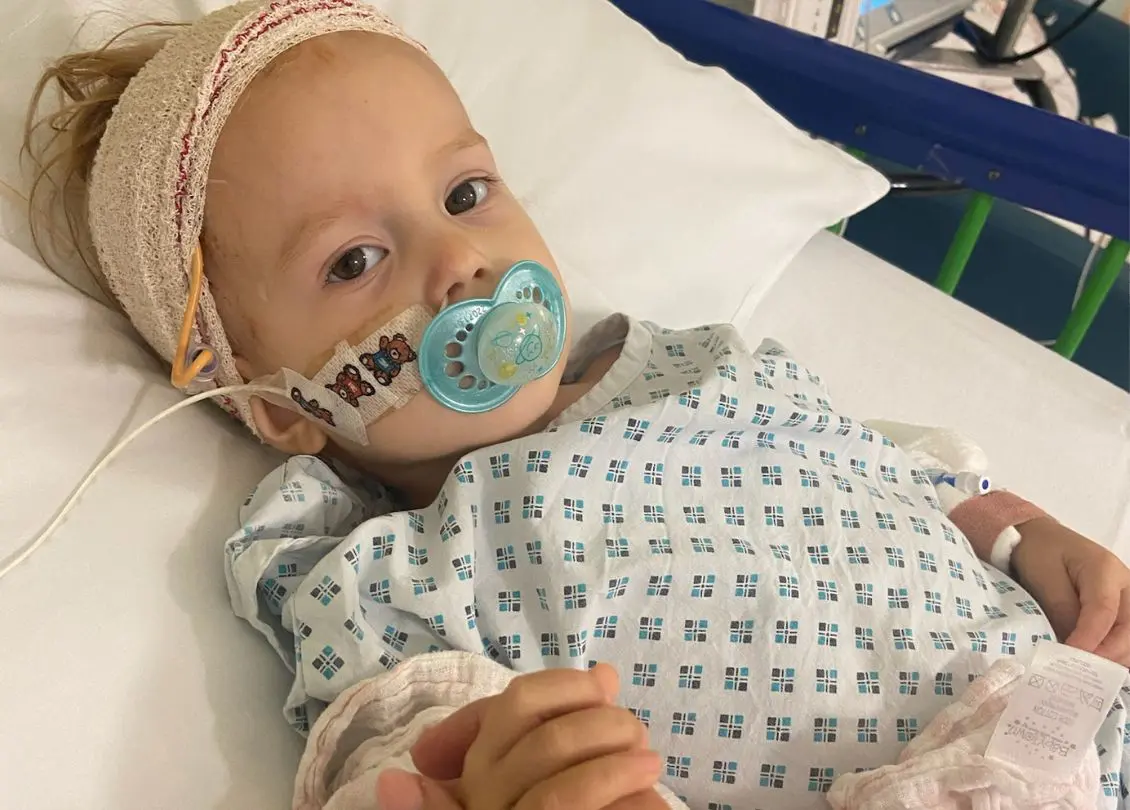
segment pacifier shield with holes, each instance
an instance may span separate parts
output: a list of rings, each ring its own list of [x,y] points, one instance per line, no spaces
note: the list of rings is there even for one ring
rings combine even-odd
[[[551,272],[536,261],[522,261],[510,268],[502,278],[492,298],[463,301],[445,308],[432,321],[423,334],[419,356],[420,373],[425,389],[442,405],[462,413],[481,413],[500,406],[512,397],[521,386],[545,376],[560,359],[566,339],[566,314],[564,296]]]

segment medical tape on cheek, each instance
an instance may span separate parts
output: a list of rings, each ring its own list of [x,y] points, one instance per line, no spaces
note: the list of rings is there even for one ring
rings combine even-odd
[[[356,346],[344,341],[337,344],[332,358],[310,379],[285,367],[266,381],[271,385],[289,393],[289,400],[284,403],[270,397],[275,402],[321,422],[333,433],[355,444],[368,444],[367,427],[389,411],[402,407],[423,388],[417,361],[421,338],[432,318],[431,312],[423,306],[413,306],[373,332]]]

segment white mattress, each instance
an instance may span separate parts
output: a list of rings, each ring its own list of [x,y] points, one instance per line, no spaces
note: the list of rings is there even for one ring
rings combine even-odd
[[[957,428],[982,446],[990,459],[994,481],[1034,501],[1061,520],[1130,559],[1130,395],[1006,327],[949,298],[897,268],[825,232],[814,239],[758,306],[749,334],[775,336],[814,365],[827,380],[837,406],[861,418],[880,418]]]
[[[250,480],[181,481],[155,436],[121,459],[119,473],[160,479],[168,498],[163,503],[139,502],[130,486],[94,486],[82,507],[37,558],[0,586],[0,712],[7,730],[0,742],[0,807],[24,810],[72,810],[79,807],[119,810],[267,810],[286,807],[301,742],[286,727],[279,711],[287,684],[283,669],[263,642],[230,614],[222,576],[220,541],[233,527],[235,508]],[[840,406],[861,417],[881,417],[956,426],[978,440],[991,456],[998,478],[1097,538],[1130,550],[1126,483],[1130,480],[1130,397],[834,236],[821,235],[803,252],[755,311],[749,338],[772,334],[787,343],[824,374]],[[211,487],[213,506],[201,514],[181,509],[175,494],[185,487]],[[176,429],[200,429],[211,417],[188,413]],[[187,530],[174,540],[158,527],[180,520]],[[0,554],[13,548],[10,539],[0,544]],[[63,298],[53,304],[66,317]]]

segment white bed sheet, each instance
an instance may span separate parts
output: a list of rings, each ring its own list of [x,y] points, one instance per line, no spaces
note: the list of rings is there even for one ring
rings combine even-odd
[[[0,712],[8,731],[0,740],[0,807],[24,810],[152,810],[272,810],[287,807],[300,745],[278,712],[285,692],[285,673],[265,644],[231,615],[222,578],[220,540],[232,529],[236,506],[251,481],[222,476],[223,458],[210,459],[218,474],[210,481],[184,481],[154,435],[118,461],[116,484],[95,485],[81,507],[34,560],[0,587]],[[1000,478],[1099,539],[1127,548],[1127,485],[1130,462],[1130,397],[845,242],[824,234],[812,242],[759,306],[748,329],[751,341],[770,333],[790,345],[825,375],[838,402],[850,413],[956,426],[983,443]],[[202,485],[215,494],[205,512],[183,507],[176,493]],[[208,412],[186,413],[174,429],[201,430],[217,423]],[[145,476],[148,491],[158,485],[165,498],[139,502],[129,480]],[[43,304],[69,318],[68,298],[49,292]],[[28,494],[56,504],[70,484],[67,470],[55,492]],[[173,520],[186,528],[174,542],[162,528]],[[7,528],[21,537],[28,527],[19,521]],[[173,392],[149,390],[148,396],[175,398]],[[14,548],[9,536],[0,552]]]
[[[805,249],[757,308],[746,333],[777,337],[822,373],[839,408],[862,418],[880,418],[951,427],[963,432],[987,450],[994,481],[1034,501],[1064,522],[1130,559],[1130,394],[983,315],[947,297],[912,276],[829,233],[821,233]]]

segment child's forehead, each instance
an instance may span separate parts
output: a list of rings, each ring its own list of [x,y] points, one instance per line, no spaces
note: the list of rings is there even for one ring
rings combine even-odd
[[[240,141],[241,151],[272,152],[276,160],[297,158],[305,151],[304,161],[317,158],[327,145],[339,150],[374,148],[393,149],[405,147],[467,127],[467,117],[460,100],[441,70],[422,51],[394,38],[368,32],[340,32],[311,39],[285,52],[250,84],[231,113],[218,146],[221,153]]]
[[[482,144],[450,82],[424,52],[394,38],[367,32],[342,32],[315,38],[290,49],[255,79],[237,102],[222,132],[210,164],[206,232],[229,255],[241,255],[257,268],[278,265],[283,248],[309,222],[326,232],[336,223],[371,215],[417,189],[450,179],[441,165],[458,151]]]
[[[283,52],[259,73],[248,88],[248,93],[281,95],[301,93],[303,86],[316,85],[361,79],[373,90],[393,89],[406,84],[423,85],[422,89],[439,91],[451,89],[444,75],[425,53],[403,41],[378,33],[362,31],[339,31],[308,39]]]

